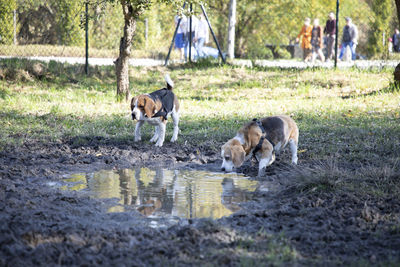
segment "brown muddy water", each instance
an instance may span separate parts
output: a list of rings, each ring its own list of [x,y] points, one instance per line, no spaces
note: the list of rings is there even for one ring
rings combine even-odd
[[[108,212],[121,212],[134,208],[146,217],[155,218],[171,218],[176,217],[189,219],[194,218],[211,218],[216,219],[227,216],[240,209],[239,204],[250,199],[249,192],[253,192],[257,186],[257,181],[249,180],[249,178],[241,174],[231,173],[226,174],[201,170],[171,170],[160,168],[149,168],[139,167],[134,169],[106,170],[90,173],[78,173],[70,175],[64,177],[64,182],[59,189],[66,190],[73,190],[88,194],[93,198],[104,199],[116,199],[108,208]]]

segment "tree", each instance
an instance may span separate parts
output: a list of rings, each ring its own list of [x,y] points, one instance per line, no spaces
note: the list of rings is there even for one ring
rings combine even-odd
[[[194,3],[201,2],[197,0],[186,1],[182,0],[154,0],[156,1],[148,0],[93,0],[95,5],[96,4],[107,2],[111,3],[118,2],[121,4],[124,21],[123,36],[120,40],[119,51],[119,55],[115,62],[117,81],[117,96],[119,100],[123,99],[128,100],[130,96],[129,83],[129,59],[131,52],[132,43],[136,32],[137,21],[143,14],[147,10],[156,2],[169,4],[174,6],[176,10],[180,10],[181,14],[184,11],[181,9],[183,2]]]
[[[234,57],[234,47],[235,33],[236,13],[236,0],[230,0],[229,15],[228,37],[228,55],[230,59],[233,59]]]
[[[395,0],[396,7],[397,11],[398,24],[397,28],[398,27],[400,26],[400,0]]]
[[[389,35],[389,27],[390,17],[392,10],[392,0],[373,0],[371,3],[371,8],[375,15],[375,19],[371,27],[371,34],[369,35],[368,50],[369,54],[372,55],[382,54],[386,50],[382,38]]]
[[[18,36],[20,44],[41,44],[64,45],[72,45],[76,46],[83,45],[83,31],[80,27],[80,13],[81,15],[84,0],[17,0],[19,31]]]
[[[7,44],[11,44],[13,39],[13,12],[16,8],[16,1],[14,0],[3,0],[1,1],[0,2],[0,34],[1,40],[0,38],[0,43]]]
[[[136,21],[145,10],[149,8],[151,4],[151,0],[120,0],[121,5],[124,19],[124,25],[123,36],[120,41],[119,52],[119,56],[115,62],[116,69],[117,83],[117,95],[120,100],[125,96],[126,101],[130,98],[129,81],[129,58],[131,51],[132,42],[136,29]]]

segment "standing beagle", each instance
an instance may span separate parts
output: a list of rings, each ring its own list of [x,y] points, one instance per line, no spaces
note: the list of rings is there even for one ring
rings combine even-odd
[[[179,120],[179,103],[177,97],[172,91],[174,84],[167,73],[165,76],[165,80],[167,84],[167,87],[148,94],[143,94],[132,98],[131,103],[131,114],[133,120],[138,120],[135,129],[135,142],[141,141],[141,128],[145,122],[155,126],[154,134],[150,141],[156,143],[155,146],[161,147],[164,143],[167,119],[169,115],[171,116],[174,124],[173,135],[170,142],[174,142],[178,139],[179,126],[178,128]]]
[[[231,172],[234,168],[238,168],[247,160],[254,156],[259,163],[259,170],[258,175],[261,176],[265,174],[265,168],[273,163],[275,159],[275,152],[278,152],[288,144],[289,144],[292,157],[292,163],[296,165],[298,160],[297,153],[298,139],[299,131],[297,126],[293,119],[288,116],[282,115],[263,118],[260,120],[254,120],[246,124],[238,131],[236,136],[224,144],[221,149],[221,155],[223,159],[221,169],[222,171]]]

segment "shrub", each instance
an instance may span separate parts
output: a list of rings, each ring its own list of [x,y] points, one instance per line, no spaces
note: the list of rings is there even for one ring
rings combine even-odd
[[[248,58],[253,60],[258,59],[273,59],[273,52],[268,48],[264,46],[255,46],[250,48],[248,52]]]
[[[275,48],[275,52],[278,56],[278,58],[283,59],[290,59],[291,57],[291,55],[289,51],[285,49],[278,46],[278,47]]]
[[[11,44],[13,40],[13,11],[16,7],[16,5],[15,0],[2,0],[4,1],[0,1],[0,34],[1,40],[0,38],[0,43],[5,44]]]

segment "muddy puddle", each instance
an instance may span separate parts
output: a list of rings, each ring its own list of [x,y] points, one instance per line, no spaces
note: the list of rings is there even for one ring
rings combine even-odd
[[[116,199],[115,204],[108,207],[108,212],[122,212],[133,208],[148,217],[155,218],[202,218],[206,217],[216,219],[227,216],[240,209],[239,204],[250,199],[250,193],[256,189],[257,183],[244,175],[233,173],[227,174],[214,172],[194,170],[171,170],[160,168],[141,168],[136,169],[104,170],[92,173],[82,173],[74,174],[64,177],[64,182],[60,189],[65,190],[73,190],[86,193],[95,198],[104,199]]]

